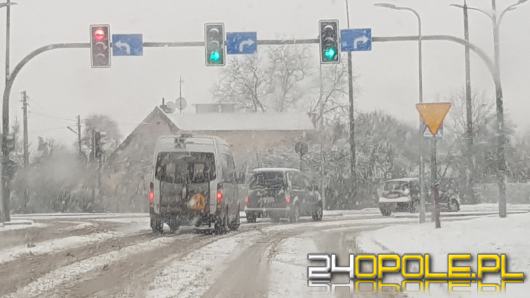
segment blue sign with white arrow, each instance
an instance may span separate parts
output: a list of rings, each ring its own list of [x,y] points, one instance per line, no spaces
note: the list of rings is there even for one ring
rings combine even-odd
[[[112,48],[113,56],[143,56],[143,34],[112,34]]]
[[[257,49],[257,32],[227,32],[226,38],[227,44],[227,54],[252,54],[256,53]]]
[[[366,28],[362,29],[347,29],[341,30],[341,50],[346,52],[357,51],[371,51],[372,47],[372,39],[371,28]]]

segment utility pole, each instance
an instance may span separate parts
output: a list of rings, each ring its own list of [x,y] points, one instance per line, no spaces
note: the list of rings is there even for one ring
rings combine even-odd
[[[350,172],[352,179],[352,185],[355,190],[356,184],[356,175],[355,171],[356,159],[356,151],[355,138],[354,109],[353,86],[352,54],[349,50],[347,54],[348,66],[348,86],[349,108],[349,139],[351,156],[350,167]],[[350,27],[350,23],[349,4],[348,0],[345,0],[346,6],[346,10],[347,22],[348,30]]]
[[[29,191],[27,186],[28,184],[27,178],[28,172],[27,170],[29,166],[29,160],[28,127],[28,119],[27,115],[28,99],[27,92],[23,90],[22,95],[22,100],[23,108],[22,106],[23,114],[23,152],[24,168],[26,171],[25,175],[24,202],[24,208],[25,210],[29,201]]]
[[[92,168],[92,164],[97,160],[95,160],[96,156],[96,147],[95,140],[96,130],[92,128],[91,135],[91,142],[90,163],[90,168]],[[92,209],[94,205],[96,196],[96,183],[95,179],[90,179],[92,180],[91,185],[92,183],[91,199],[89,212],[90,211],[94,210]]]
[[[29,147],[28,140],[28,125],[27,110],[28,104],[27,100],[28,100],[27,92],[23,90],[22,95],[22,100],[23,108],[22,106],[23,114],[23,156],[24,168],[27,168],[29,165],[29,150],[28,145]]]
[[[464,27],[464,38],[466,42],[465,49],[465,89],[466,111],[466,153],[467,165],[465,187],[465,192],[469,202],[475,203],[475,198],[473,190],[475,175],[474,158],[473,147],[474,141],[472,111],[472,102],[470,70],[470,61],[469,34],[468,9],[467,0],[464,0],[464,5],[454,4],[450,5],[456,7],[463,9]]]
[[[81,134],[81,120],[80,115],[77,115],[77,130],[78,144],[78,148],[80,157],[84,156],[83,155],[82,149]]]

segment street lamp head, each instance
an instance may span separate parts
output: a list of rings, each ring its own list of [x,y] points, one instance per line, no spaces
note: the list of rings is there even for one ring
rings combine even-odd
[[[450,4],[450,6],[451,6],[464,9],[465,7],[463,5],[457,4]]]
[[[389,8],[393,9],[397,9],[397,6],[393,4],[389,3],[375,3],[374,6],[381,7]]]

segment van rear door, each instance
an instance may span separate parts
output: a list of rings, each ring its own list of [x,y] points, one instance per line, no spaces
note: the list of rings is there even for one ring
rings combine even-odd
[[[160,213],[180,213],[190,211],[204,211],[209,210],[209,205],[211,193],[216,191],[210,188],[210,182],[216,178],[215,161],[214,154],[207,152],[160,152],[157,157],[155,176],[159,195]],[[195,202],[197,198],[204,198],[200,204],[194,204],[190,201],[193,197]],[[200,210],[196,209],[200,206]]]

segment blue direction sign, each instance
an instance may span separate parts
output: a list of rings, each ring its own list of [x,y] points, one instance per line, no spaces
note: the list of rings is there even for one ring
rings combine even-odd
[[[346,52],[357,51],[371,51],[372,47],[372,39],[371,28],[366,28],[362,29],[349,29],[341,30],[341,50]]]
[[[256,53],[257,49],[257,32],[227,32],[226,41],[227,39],[227,54],[252,54]]]
[[[143,56],[143,34],[112,34],[112,42],[113,56]]]

